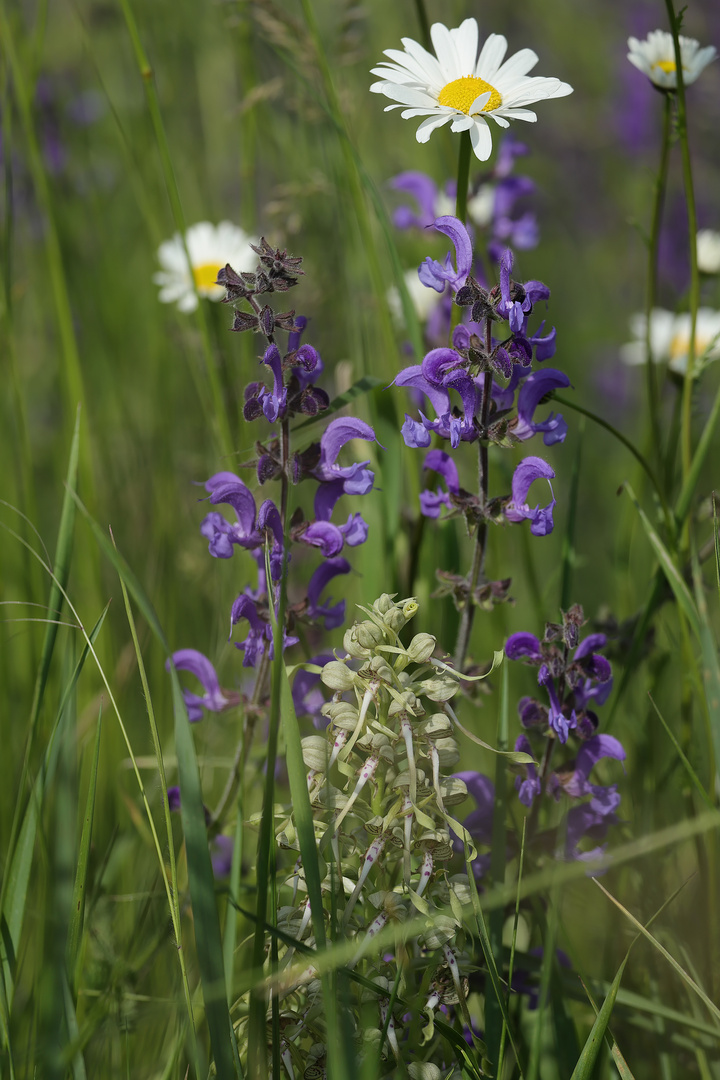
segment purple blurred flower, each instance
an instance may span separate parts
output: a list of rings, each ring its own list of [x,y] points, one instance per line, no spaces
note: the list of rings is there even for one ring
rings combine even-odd
[[[231,638],[233,627],[242,620],[246,620],[249,625],[249,633],[243,642],[235,643],[236,647],[244,653],[243,662],[243,667],[254,667],[259,659],[267,649],[269,658],[273,660],[274,652],[272,624],[259,612],[257,602],[246,592],[239,595],[233,604],[231,611]],[[298,643],[299,639],[283,630],[283,649]]]
[[[459,482],[457,468],[452,458],[445,451],[433,450],[426,455],[423,468],[437,473],[444,479],[448,493],[444,492],[439,488],[434,492],[426,489],[420,493],[421,512],[425,517],[438,518],[442,505],[452,510],[452,503],[448,494],[459,494]]]
[[[292,696],[297,718],[307,715],[311,717],[314,726],[318,729],[322,729],[326,727],[329,721],[320,711],[327,700],[322,692],[320,674],[300,669],[295,675],[292,687]],[[308,662],[321,667],[335,659],[333,653],[323,653],[313,658]]]
[[[555,369],[542,369],[528,375],[523,382],[518,394],[517,413],[517,423],[512,429],[514,437],[522,441],[529,439],[538,432],[542,432],[545,446],[564,441],[567,433],[567,425],[561,414],[551,413],[545,421],[536,423],[533,418],[536,409],[545,395],[559,388],[567,388],[570,384],[570,379],[562,372]]]
[[[533,763],[522,766],[525,771],[525,778],[516,775],[515,784],[520,802],[527,807],[531,807],[535,797],[541,793],[541,783],[537,769]],[[516,740],[514,749],[533,756],[533,751],[527,736],[521,734]]]
[[[211,860],[213,872],[216,878],[225,878],[229,877],[231,871],[232,865],[234,842],[232,838],[223,834],[219,834],[210,840],[210,845]]]
[[[183,695],[186,705],[190,722],[196,722],[203,718],[203,710],[219,712],[238,702],[237,695],[226,696],[220,688],[216,672],[211,662],[201,653],[193,649],[183,649],[172,654],[172,662],[178,671],[188,671],[198,679],[205,691],[201,697],[183,688]],[[166,669],[170,671],[171,661],[166,660]]]

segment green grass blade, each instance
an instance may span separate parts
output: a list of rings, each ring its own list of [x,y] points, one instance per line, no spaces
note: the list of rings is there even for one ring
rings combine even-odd
[[[57,763],[58,745],[57,733],[69,698],[73,692],[85,662],[90,652],[90,646],[86,644],[72,674],[65,687],[54,724],[47,744],[41,769],[34,783],[21,825],[8,870],[3,877],[4,897],[2,913],[3,979],[9,1007],[12,1003],[14,968],[24,919],[30,875],[40,813],[44,802],[45,792],[52,783]],[[89,634],[90,642],[94,644],[100,632],[108,610],[108,604]]]
[[[223,960],[226,984],[226,994],[229,1005],[233,1002],[233,972],[236,946],[237,942],[237,918],[235,914],[239,896],[240,872],[243,854],[243,810],[242,785],[239,790],[236,803],[237,811],[235,834],[225,924],[223,930]]]
[[[572,582],[572,573],[576,561],[575,540],[579,487],[580,469],[585,429],[585,422],[583,417],[579,425],[577,445],[577,451],[573,457],[566,528],[562,542],[562,566],[560,600],[560,606],[563,611],[567,610],[571,604]]]
[[[588,991],[588,997],[596,1014],[596,1018],[576,1066],[571,1076],[571,1080],[590,1080],[594,1073],[596,1060],[604,1040],[609,1034],[607,1030],[629,954],[629,950],[624,958],[599,1011],[598,1011]],[[623,1080],[634,1080],[628,1068],[626,1073],[618,1069]],[[611,1036],[613,1049],[617,1046]],[[613,1050],[613,1056],[617,1065],[618,1061]]]
[[[714,808],[714,804],[681,747],[676,737],[665,720],[651,694],[648,692],[648,696],[680,759],[689,777],[698,791],[706,806],[711,810]]]
[[[683,578],[672,559],[670,554],[639,503],[630,485],[626,482],[624,486],[635,505],[649,541],[656,555],[668,582],[679,604],[696,636],[700,638],[700,626],[697,610],[689,590]]]
[[[593,882],[606,896],[638,930],[661,954],[684,982],[694,991],[712,1015],[720,1022],[720,1009],[682,967],[678,962],[642,924],[600,883],[598,879],[594,877]]]
[[[88,866],[96,793],[102,719],[102,706],[100,707],[97,723],[94,752],[79,851],[72,899],[68,937],[68,969],[72,978],[74,978],[79,945],[83,926]]]
[[[501,681],[496,740],[499,751],[495,761],[495,797],[493,813],[490,875],[493,884],[503,884],[505,879],[507,840],[507,761],[503,752],[507,750],[509,735],[509,664],[505,663],[501,669]],[[485,1038],[488,1058],[493,1064],[498,1064],[505,1019],[503,1012],[505,994],[500,987],[501,1000],[496,997],[492,980],[488,973],[485,985]],[[502,968],[503,950],[502,938],[505,913],[501,908],[490,913],[488,921],[489,940],[497,968]]]
[[[692,567],[695,597],[699,618],[702,661],[702,682],[710,731],[710,741],[714,757],[715,770],[711,770],[710,789],[714,788],[714,773],[720,765],[720,665],[718,661],[718,650],[709,615],[700,566],[697,553],[693,545],[692,556]]]
[[[181,813],[187,856],[188,874],[199,969],[203,992],[203,998],[213,1054],[218,1077],[228,1078],[242,1075],[237,1071],[233,1048],[234,1040],[226,996],[222,946],[213,875],[203,805],[199,769],[186,708],[176,670],[172,667],[171,671],[176,750],[181,794]]]
[[[78,408],[67,468],[66,483],[54,560],[54,577],[51,582],[46,615],[47,621],[38,674],[35,686],[30,714],[25,752],[6,857],[6,865],[11,863],[14,853],[35,732],[42,705],[58,632],[58,619],[63,603],[63,593],[68,581],[71,559],[75,517],[75,505],[72,494],[76,491],[80,437],[80,412]],[[9,883],[6,873],[0,888],[0,911],[4,912],[6,908],[6,894]]]

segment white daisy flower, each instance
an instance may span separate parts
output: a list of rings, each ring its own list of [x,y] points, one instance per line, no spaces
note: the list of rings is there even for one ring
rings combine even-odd
[[[197,223],[188,229],[185,236],[190,262],[189,267],[181,235],[177,232],[172,239],[161,243],[157,254],[162,269],[153,275],[153,281],[160,286],[159,300],[164,303],[175,303],[182,312],[191,312],[197,308],[197,295],[216,301],[222,300],[226,290],[215,283],[218,271],[228,263],[238,272],[254,270],[259,258],[249,245],[258,241],[230,222],[224,221],[216,226],[208,222]],[[193,279],[197,292],[193,287]]]
[[[411,302],[420,322],[425,323],[434,309],[441,301],[441,297],[434,289],[426,287],[418,278],[418,271],[415,267],[404,272],[405,283]],[[405,328],[405,318],[400,295],[398,288],[393,285],[387,290],[387,303],[395,325],[400,329]]]
[[[704,229],[697,232],[697,261],[699,270],[703,273],[710,275],[720,274],[720,233],[709,229]]]
[[[504,35],[490,34],[478,55],[478,26],[475,18],[468,18],[455,30],[436,22],[430,30],[435,53],[435,57],[412,39],[402,38],[404,52],[392,49],[384,50],[391,62],[381,64],[371,72],[381,79],[369,88],[392,99],[397,103],[386,107],[385,111],[403,107],[402,118],[427,117],[419,125],[416,135],[418,142],[426,143],[433,131],[451,121],[453,132],[469,130],[475,155],[481,161],[488,160],[492,147],[492,135],[486,118],[490,117],[502,128],[508,127],[511,118],[534,122],[538,117],[525,106],[540,100],[566,96],[572,92],[572,87],[556,78],[527,77],[527,73],[538,63],[538,56],[530,49],[523,49],[503,63],[508,45]]]
[[[682,375],[686,372],[690,342],[691,318],[689,313],[676,314],[662,309],[652,309],[650,321],[650,346],[654,362],[666,362],[672,371]],[[720,358],[720,312],[707,308],[698,308],[695,341],[695,361],[700,372],[700,361],[704,364]],[[646,362],[645,340],[646,334],[646,318],[644,314],[636,314],[631,318],[630,327],[634,340],[620,348],[621,359],[628,365],[640,365]]]
[[[652,81],[654,85],[663,90],[675,90],[677,86],[676,65],[673,37],[669,32],[658,30],[650,32],[645,40],[641,41],[634,37],[628,39],[629,52],[627,57],[629,61]],[[698,41],[681,35],[679,39],[683,73],[683,81],[686,86],[693,83],[699,76],[703,70],[718,54],[715,46],[708,46],[701,49]]]

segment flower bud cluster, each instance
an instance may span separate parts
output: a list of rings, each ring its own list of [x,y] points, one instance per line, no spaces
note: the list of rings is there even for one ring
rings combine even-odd
[[[399,996],[414,994],[418,978],[409,969],[429,965],[434,975],[419,1006],[430,1020],[428,1039],[432,1038],[434,1009],[442,1003],[463,1006],[468,981],[459,972],[465,965],[462,922],[452,914],[471,901],[466,874],[454,873],[450,861],[469,836],[451,814],[468,795],[462,779],[447,774],[460,759],[453,724],[442,706],[458,692],[458,676],[434,656],[438,645],[433,634],[417,633],[404,645],[400,635],[419,609],[414,597],[399,601],[386,593],[362,611],[365,617],[344,633],[344,653],[324,664],[320,677],[333,696],[321,709],[327,731],[304,738],[302,746],[320,851],[326,871],[323,888],[344,934],[358,942],[352,966],[365,960],[365,975],[391,988],[401,965]],[[384,927],[419,915],[425,917],[425,930],[402,946],[403,957],[373,948],[372,940]],[[286,910],[287,926],[304,945],[313,945],[312,928],[301,907]],[[285,846],[296,833],[292,817],[281,825],[278,841]],[[379,998],[378,1029],[386,1022],[389,996]],[[387,1028],[401,1022],[403,1010],[396,1006]],[[298,859],[293,880],[302,881],[302,864]],[[387,1052],[394,1052],[393,1041],[388,1035]]]

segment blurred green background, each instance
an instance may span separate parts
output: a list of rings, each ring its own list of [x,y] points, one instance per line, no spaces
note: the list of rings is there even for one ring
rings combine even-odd
[[[3,602],[0,835],[9,834],[42,635],[49,580],[15,534],[53,552],[78,397],[82,407],[81,498],[114,539],[154,604],[172,648],[197,647],[216,662],[224,686],[241,684],[240,656],[227,642],[229,604],[254,575],[243,552],[228,561],[212,560],[197,529],[205,513],[197,483],[246,459],[263,430],[241,422],[242,386],[256,375],[257,338],[229,334],[230,309],[204,302],[208,346],[220,376],[235,454],[224,454],[210,411],[202,324],[157,300],[157,246],[176,231],[144,84],[154,83],[185,222],[229,220],[304,258],[305,277],[287,300],[311,320],[306,337],[322,354],[331,395],[367,373],[389,382],[409,362],[385,301],[394,273],[386,231],[369,194],[373,187],[389,215],[402,200],[386,184],[399,171],[419,168],[441,184],[455,175],[457,140],[443,129],[424,147],[414,140],[415,123],[382,112],[386,99],[368,93],[371,67],[404,36],[421,38],[415,4],[313,2],[325,57],[321,58],[298,3],[151,1],[133,11],[151,70],[141,75],[119,2],[4,5],[2,99],[2,353],[0,598]],[[621,367],[617,348],[629,338],[628,318],[643,308],[649,207],[659,148],[662,99],[626,61],[626,39],[666,24],[663,3],[555,0],[496,6],[427,0],[428,15],[451,26],[476,15],[481,31],[507,34],[510,53],[528,45],[541,56],[535,74],[558,76],[575,87],[572,97],[538,105],[539,123],[513,125],[530,152],[516,168],[535,180],[541,243],[516,259],[516,277],[546,281],[552,292],[547,318],[559,330],[555,365],[569,372],[578,404],[600,413],[646,451],[648,434],[641,372]],[[570,431],[563,446],[531,448],[554,465],[557,506],[553,536],[536,540],[523,529],[491,529],[488,575],[513,578],[515,604],[476,619],[471,655],[484,663],[512,630],[542,631],[543,620],[557,618],[572,471],[579,461],[572,597],[592,617],[632,617],[647,598],[654,563],[635,510],[618,488],[628,478],[651,513],[653,500],[632,457],[610,435],[566,409]],[[153,1025],[169,1014],[174,967],[156,869],[121,737],[109,715],[102,739],[94,854],[93,987],[114,987],[99,1040],[108,1077],[124,1062],[123,1039],[133,1029],[133,1076],[159,1075]],[[700,722],[685,710],[677,624],[669,605],[657,619],[655,652],[607,725],[629,751],[617,841],[657,831],[692,811],[693,795],[645,695],[650,688],[704,780],[709,767]],[[408,403],[402,390],[388,390],[359,401],[357,412],[376,423],[383,450],[371,448],[378,490],[356,506],[371,523],[370,541],[349,554],[357,573],[340,588],[349,605],[404,588],[422,455],[404,447],[398,429]],[[139,757],[152,753],[144,703],[117,579],[79,521],[69,591],[86,627],[113,601],[98,651]],[[700,226],[720,229],[720,65],[714,63],[687,94]],[[612,979],[628,939],[603,901],[588,913],[588,884],[568,886],[562,917],[577,957],[591,976]],[[698,841],[611,872],[606,882],[639,917],[647,917],[707,854]],[[448,600],[430,601],[436,567],[463,573],[471,556],[460,523],[428,523],[420,573],[421,621],[451,652],[458,620]],[[662,307],[681,307],[688,288],[687,233],[678,147],[673,148],[659,291]],[[672,930],[704,973],[718,959],[716,913],[691,884],[673,909]],[[239,718],[211,717],[194,729],[207,792],[220,792],[239,730]],[[77,731],[81,807],[102,682],[88,667],[79,688]],[[140,625],[153,696],[172,778],[172,718],[163,658]],[[390,230],[403,269],[448,250],[444,237]],[[683,29],[702,43],[720,43],[720,7],[712,0],[690,5]],[[646,949],[638,963],[636,985],[645,994],[665,980],[667,1004],[688,1002]],[[47,851],[38,859],[35,927],[43,926],[51,862]],[[491,494],[504,494],[518,452],[492,459]],[[480,736],[494,739],[497,699],[488,696],[471,721]],[[718,372],[709,371],[694,402],[699,428],[714,396]],[[327,63],[350,143],[328,109],[323,63]],[[533,676],[516,665],[511,672],[511,701],[532,690]],[[298,560],[290,595],[299,598],[315,559]],[[716,482],[716,448],[709,456],[699,493],[708,496]],[[720,289],[710,283],[702,300],[720,308]],[[81,647],[69,630],[61,638],[67,656]],[[696,1075],[691,1053],[672,1075]],[[491,767],[470,749],[463,768]],[[28,944],[26,971],[31,972],[41,946]],[[42,717],[35,758],[40,753],[50,714]],[[159,805],[158,780],[150,771],[150,796]],[[461,475],[472,488],[473,461]]]

